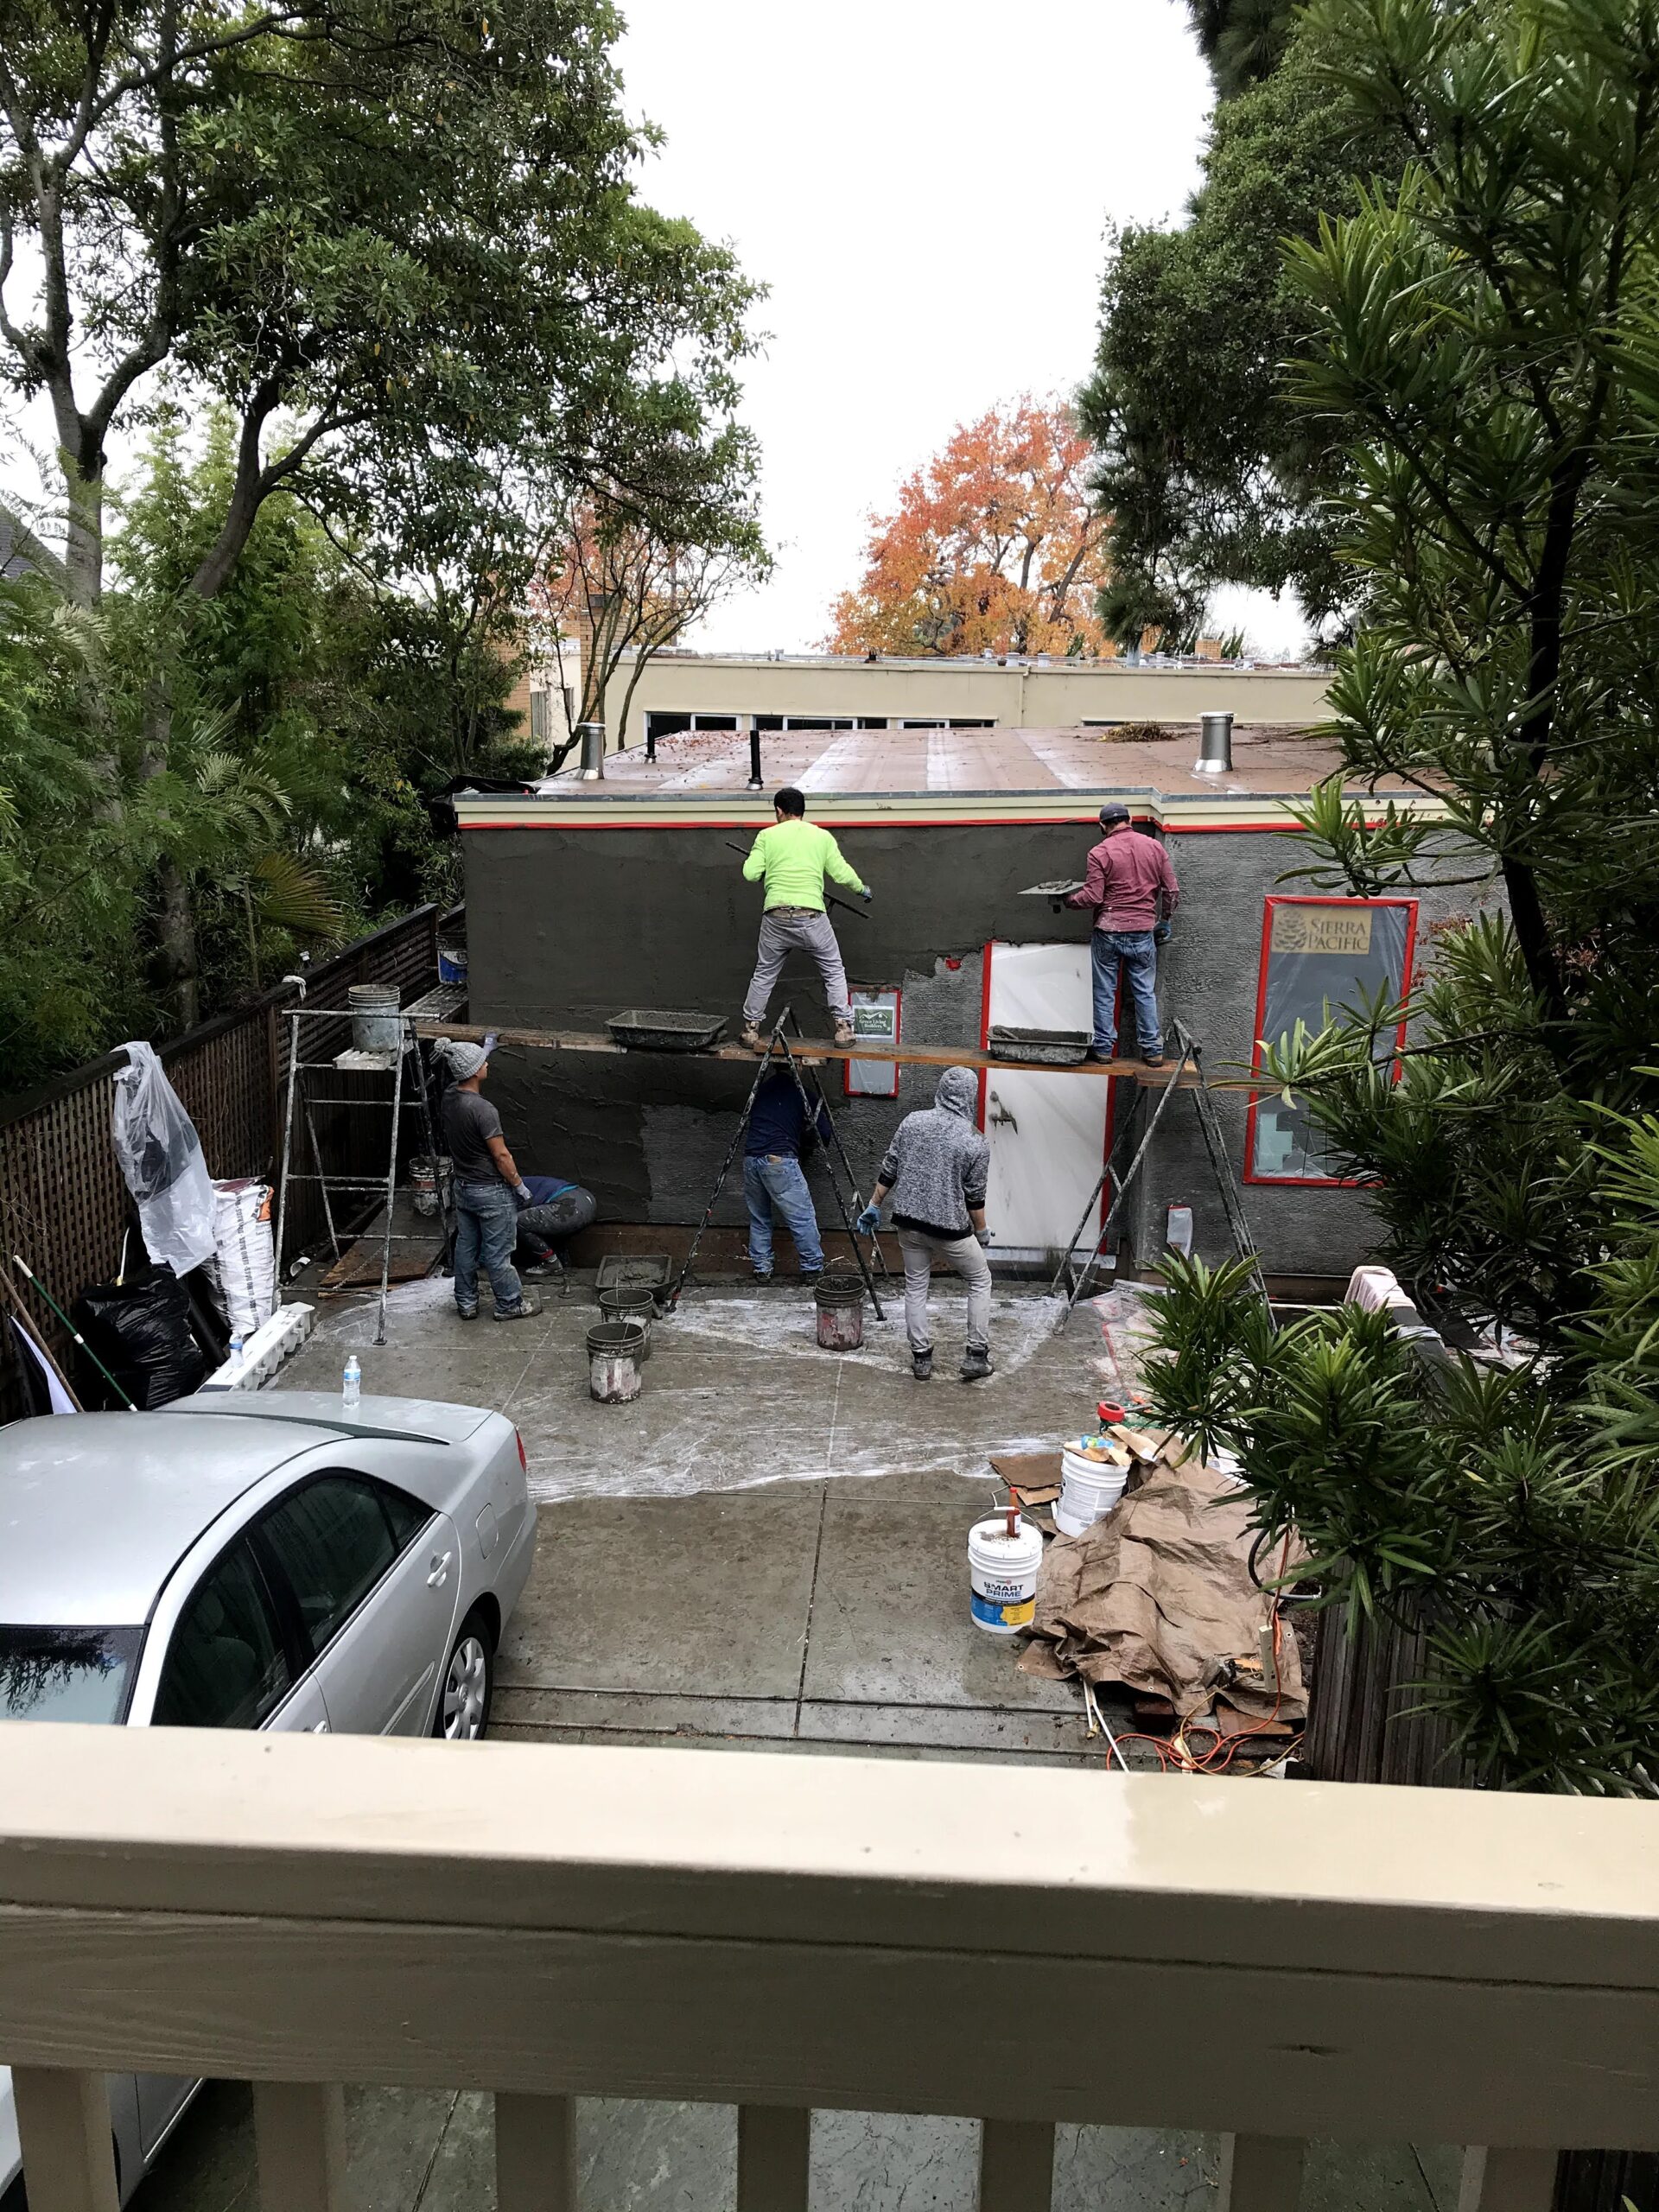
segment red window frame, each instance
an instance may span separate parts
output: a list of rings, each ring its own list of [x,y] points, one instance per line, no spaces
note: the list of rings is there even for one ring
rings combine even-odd
[[[1274,911],[1290,906],[1406,909],[1407,918],[1401,986],[1402,995],[1409,989],[1413,973],[1419,904],[1416,899],[1395,897],[1355,898],[1269,894],[1264,900],[1256,1005],[1253,1028],[1251,1064],[1253,1075],[1259,1075]],[[1247,1114],[1243,1181],[1249,1185],[1317,1189],[1364,1187],[1369,1178],[1274,1174],[1255,1169],[1257,1111],[1262,1091],[1257,1086],[1251,1090]],[[1404,1018],[1399,1024],[1395,1042],[1396,1053],[1404,1047],[1407,1027]],[[1402,1071],[1397,1057],[1393,1062],[1392,1078],[1397,1082]]]

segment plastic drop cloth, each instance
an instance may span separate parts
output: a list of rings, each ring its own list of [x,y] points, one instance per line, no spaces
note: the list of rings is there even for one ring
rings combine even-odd
[[[215,1255],[214,1191],[194,1127],[149,1043],[134,1040],[124,1045],[129,1064],[115,1076],[111,1138],[117,1159],[137,1209],[143,1241],[151,1259],[181,1277]]]
[[[1259,1624],[1268,1617],[1268,1602],[1249,1578],[1248,1560],[1253,1539],[1250,1496],[1216,1469],[1190,1460],[1176,1470],[1161,1459],[1119,1505],[1077,1538],[1058,1536],[1047,1545],[1041,1562],[1032,1643],[1020,1662],[1023,1671],[1055,1678],[1078,1675],[1097,1687],[1115,1683],[1167,1700],[1183,1718],[1207,1713],[1218,1699],[1253,1720],[1266,1720],[1274,1710],[1274,1693],[1243,1675],[1217,1690],[1217,1666],[1226,1659],[1257,1656]],[[1291,1723],[1306,1717],[1306,1698],[1294,1635],[1285,1633],[1279,1655],[1283,1682],[1276,1717]]]

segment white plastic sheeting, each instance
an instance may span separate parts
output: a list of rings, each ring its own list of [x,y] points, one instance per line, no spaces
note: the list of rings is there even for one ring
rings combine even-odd
[[[998,1070],[988,1074],[986,1128],[992,1148],[987,1216],[994,1236],[993,1256],[1042,1258],[1063,1249],[1103,1169],[1109,1084],[1100,1078]],[[989,1025],[1079,1032],[1092,1028],[1089,944],[994,944],[989,947]],[[1098,1227],[1097,1215],[1086,1225],[1078,1249],[1091,1250]]]
[[[213,1255],[215,1249],[213,1190],[197,1133],[149,1044],[135,1039],[124,1045],[129,1064],[114,1076],[112,1140],[117,1159],[137,1208],[143,1242],[152,1261],[182,1276]]]

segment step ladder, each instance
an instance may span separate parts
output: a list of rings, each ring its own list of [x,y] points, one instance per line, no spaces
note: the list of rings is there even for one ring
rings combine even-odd
[[[1102,1257],[1106,1242],[1127,1196],[1147,1158],[1157,1130],[1189,1066],[1198,1080],[1185,1091],[1193,1103],[1236,1255],[1249,1263],[1258,1289],[1271,1318],[1271,1306],[1260,1260],[1233,1177],[1214,1097],[1204,1072],[1201,1051],[1196,1040],[1179,1020],[1172,1027],[1180,1056],[1160,1091],[1149,1122],[1127,1170],[1121,1177],[1109,1160],[1096,1181],[1051,1284],[1050,1295],[1058,1295],[1064,1283],[1067,1294],[1066,1312],[1059,1326],[1064,1330]],[[1109,1186],[1111,1198],[1090,1252],[1080,1268],[1074,1266],[1074,1255],[1102,1195]]]
[[[375,1018],[397,1020],[399,1044],[381,1052],[348,1048],[329,1058],[307,1058],[307,1025],[312,1025],[310,1052],[327,1050],[316,1041],[315,1024],[353,1022],[350,1010],[302,1007],[289,1011],[289,1052],[276,1230],[276,1249],[281,1267],[289,1188],[315,1183],[320,1191],[327,1232],[336,1262],[346,1249],[335,1217],[334,1198],[347,1203],[346,1223],[372,1217],[370,1200],[378,1195],[384,1211],[375,1345],[385,1344],[386,1299],[392,1243],[413,1240],[393,1227],[403,1116],[411,1108],[418,1113],[427,1156],[436,1162],[437,1148],[427,1070],[415,1028],[417,1010]],[[366,1177],[327,1170],[315,1116],[318,1107],[345,1109],[353,1115],[390,1109],[387,1163],[384,1173]],[[391,1076],[390,1097],[319,1096],[309,1078],[342,1074]],[[302,1125],[312,1171],[296,1167],[293,1158],[296,1126]],[[436,1180],[447,1250],[453,1229],[447,1192]]]

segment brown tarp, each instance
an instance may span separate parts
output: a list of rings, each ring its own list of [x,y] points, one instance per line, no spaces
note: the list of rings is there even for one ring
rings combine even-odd
[[[1259,1677],[1243,1674],[1217,1688],[1228,1659],[1258,1661],[1260,1626],[1268,1617],[1268,1601],[1249,1578],[1250,1497],[1220,1472],[1192,1461],[1176,1471],[1160,1459],[1116,1508],[1081,1536],[1054,1538],[1041,1560],[1032,1642],[1019,1663],[1029,1674],[1082,1677],[1096,1686],[1120,1683],[1140,1694],[1166,1699],[1184,1719],[1209,1713],[1219,1699],[1251,1719],[1266,1720],[1274,1711],[1274,1696]],[[1282,1688],[1276,1716],[1287,1723],[1304,1719],[1306,1707],[1295,1637],[1287,1627],[1281,1634],[1278,1660]]]

